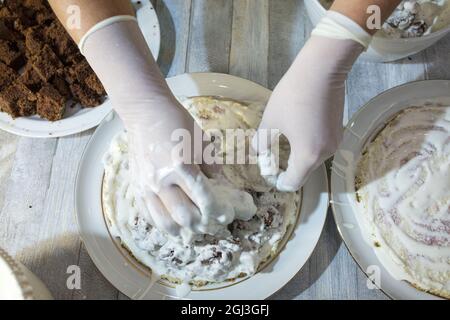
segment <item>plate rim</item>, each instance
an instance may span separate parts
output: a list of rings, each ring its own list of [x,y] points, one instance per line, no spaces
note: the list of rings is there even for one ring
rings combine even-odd
[[[298,274],[303,267],[309,260],[316,247],[324,228],[324,225],[328,214],[330,194],[329,191],[329,181],[325,165],[323,165],[315,172],[320,177],[320,181],[316,187],[320,188],[321,192],[317,195],[318,207],[323,208],[322,212],[315,213],[316,217],[319,221],[315,227],[312,244],[305,252],[305,258],[300,267],[296,268],[295,272],[290,273],[288,277],[276,285],[276,288],[257,298],[260,299],[265,299],[270,297],[281,289]],[[124,294],[130,297],[129,293],[123,292],[112,280],[107,277],[103,271],[103,267],[90,246],[86,244],[86,239],[90,236],[82,229],[82,215],[80,215],[78,200],[80,197],[79,189],[81,176],[81,170],[86,161],[86,155],[95,138],[99,133],[102,127],[108,123],[109,115],[102,123],[90,139],[82,155],[79,167],[78,166],[76,182],[74,188],[74,195],[76,219],[80,236],[89,255],[97,268],[114,287]],[[269,97],[271,91],[258,84],[248,80],[227,74],[199,72],[197,73],[190,73],[184,74],[167,79],[172,79],[179,80],[185,77],[196,80],[210,81],[217,82],[218,79],[229,81],[243,81],[259,89],[264,89]],[[292,236],[294,237],[302,216],[302,211],[299,212],[300,219],[293,231]],[[302,203],[305,203],[305,196]],[[111,238],[111,244],[114,245]],[[286,250],[286,247],[280,254]],[[199,297],[193,297],[194,300]],[[291,242],[292,238],[287,243]]]
[[[370,279],[368,273],[363,267],[364,261],[363,255],[359,255],[355,247],[351,245],[352,241],[350,236],[344,231],[344,227],[341,223],[344,212],[350,212],[354,217],[356,213],[353,209],[346,210],[341,209],[336,206],[338,195],[336,191],[337,180],[348,180],[338,176],[334,169],[335,167],[336,156],[332,162],[330,182],[330,205],[338,232],[348,252],[358,267],[363,273],[367,279]],[[436,79],[430,80],[416,80],[399,85],[386,90],[378,94],[365,103],[362,107],[355,112],[345,128],[344,136],[345,138],[345,132],[349,131],[353,124],[357,122],[373,105],[386,96],[402,90],[428,84],[436,84],[450,88],[450,80]],[[408,286],[408,291],[416,294],[419,300],[418,295],[423,295],[431,300],[442,300],[443,298],[421,290],[416,288],[411,284],[402,280],[395,279],[385,267],[376,255],[372,247],[364,241],[364,237],[360,235],[364,242],[370,249],[370,255],[375,257],[380,266],[386,269],[388,278],[398,282],[401,282]],[[389,116],[382,114],[395,107],[395,102],[402,102],[406,104],[401,107],[401,110],[408,108],[411,105],[407,105],[408,99],[399,99],[399,101],[387,103],[389,106],[378,112],[378,116],[383,118],[383,122],[389,121]],[[388,289],[382,285],[376,287],[390,299],[395,300],[404,299],[401,294]],[[377,127],[367,129],[366,132],[369,137],[374,135]],[[340,153],[345,143],[343,140],[336,153],[336,155]],[[362,233],[358,224],[358,235]],[[363,149],[367,141],[361,145]]]
[[[75,134],[82,133],[99,125],[106,116],[110,113],[112,109],[110,100],[106,99],[102,104],[94,108],[85,108],[86,112],[78,115],[73,115],[58,121],[52,122],[41,118],[34,120],[29,117],[21,117],[13,119],[5,113],[0,112],[0,130],[22,137],[43,139],[64,137]],[[144,0],[145,2],[141,9],[149,8],[151,19],[147,20],[154,23],[154,32],[144,33],[149,35],[146,38],[147,43],[153,43],[150,47],[156,60],[159,55],[161,47],[161,34],[159,18],[153,5],[150,0]],[[32,126],[32,129],[27,128],[26,122],[20,128],[16,124],[16,120],[24,120],[31,123],[27,126]],[[137,0],[130,0],[134,4],[140,1]],[[144,23],[139,20],[139,24],[143,23],[148,24],[146,19]],[[155,38],[150,36],[156,34]],[[80,119],[75,119],[77,117]]]

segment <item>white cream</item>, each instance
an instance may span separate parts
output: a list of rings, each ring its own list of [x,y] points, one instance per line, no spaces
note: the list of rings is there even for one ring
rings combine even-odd
[[[401,280],[407,280],[421,288],[450,298],[450,107],[430,105],[417,108],[410,108],[398,115],[377,137],[368,147],[360,162],[357,177],[362,181],[358,194],[361,199],[357,209],[362,214],[357,217],[364,233],[372,239],[377,255],[394,277]]]
[[[178,288],[180,295],[185,295],[187,290],[185,283],[195,283],[220,282],[246,275],[250,276],[256,272],[261,263],[277,252],[278,244],[285,237],[288,227],[295,222],[301,196],[297,193],[282,193],[275,191],[261,176],[257,165],[224,165],[210,173],[212,187],[225,193],[235,189],[252,193],[252,201],[256,206],[256,214],[248,203],[248,199],[242,199],[239,195],[235,201],[241,204],[232,220],[228,222],[229,217],[223,217],[223,226],[215,225],[223,232],[216,232],[215,236],[207,235],[192,235],[192,242],[187,244],[180,238],[170,237],[153,227],[149,213],[136,196],[130,181],[127,138],[124,133],[117,136],[112,142],[110,149],[104,158],[105,168],[105,176],[103,192],[104,207],[112,235],[121,239],[122,244],[127,247],[139,261],[151,268],[156,277],[162,276],[184,284]],[[263,107],[259,105],[248,105],[234,101],[200,97],[186,100],[184,104],[203,129],[231,129],[235,128],[248,129],[257,127],[261,118]],[[226,143],[220,140],[222,151],[228,151]]]

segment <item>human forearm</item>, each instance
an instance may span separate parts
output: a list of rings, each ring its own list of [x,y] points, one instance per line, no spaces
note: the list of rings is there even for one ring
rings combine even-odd
[[[129,104],[123,102],[133,95],[135,101],[145,101],[146,106],[151,99],[172,99],[172,96],[140,30],[136,21],[129,16],[134,16],[134,11],[128,0],[50,0],[50,3],[61,21],[80,47],[90,64],[101,80],[117,112],[121,115],[122,119],[133,118],[134,110],[140,109],[138,103]],[[70,15],[74,13],[70,6],[78,6],[80,13],[80,28],[70,28],[69,24],[64,22],[71,20]],[[118,21],[114,21],[95,30],[91,29],[100,22],[115,16],[121,16]],[[84,37],[83,43],[79,42]]]
[[[135,15],[131,2],[127,0],[49,0],[49,3],[59,19],[66,28],[77,44],[81,39],[89,30],[91,28],[99,22],[111,17],[121,15]],[[69,27],[66,22],[71,18],[74,13],[70,10],[71,6],[75,6],[79,8],[80,16],[80,25],[76,27]]]
[[[367,23],[368,19],[374,13],[368,13],[368,7],[372,5],[376,5],[380,8],[381,16],[381,22],[385,21],[399,4],[402,0],[336,0],[332,6],[330,10],[338,12],[348,17],[354,21],[368,32],[373,35],[377,30],[368,28]]]

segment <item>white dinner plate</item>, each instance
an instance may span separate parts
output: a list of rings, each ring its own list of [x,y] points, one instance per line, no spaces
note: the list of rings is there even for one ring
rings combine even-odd
[[[356,166],[360,158],[361,153],[366,143],[374,137],[395,114],[408,107],[426,102],[439,102],[450,105],[450,80],[430,80],[410,83],[389,90],[376,97],[358,111],[350,121],[345,131],[343,141],[334,159],[331,180],[331,203],[338,229],[349,251],[362,270],[367,274],[374,271],[373,266],[379,268],[380,281],[379,288],[393,299],[440,299],[435,296],[416,289],[407,282],[393,278],[377,257],[374,250],[374,246],[367,241],[361,230],[356,217],[356,200],[354,183]]]
[[[130,259],[129,255],[119,248],[109,234],[102,210],[101,197],[102,180],[104,171],[102,159],[114,136],[123,130],[122,122],[112,112],[95,132],[83,156],[77,177],[75,203],[80,233],[91,258],[102,273],[116,288],[129,297],[135,299],[165,299],[176,298],[175,289],[159,282],[150,289],[150,277]],[[329,200],[327,177],[325,167],[321,167],[312,176],[303,191],[303,200],[298,221],[289,240],[280,255],[253,277],[217,288],[190,292],[186,299],[265,299],[283,287],[304,265],[313,251],[319,238],[325,221]],[[187,74],[168,79],[169,86],[177,97],[204,96],[220,96],[237,100],[266,103],[272,92],[250,81],[224,74],[201,73],[197,74]]]
[[[81,108],[78,104],[74,107],[68,107],[63,119],[58,121],[53,122],[43,119],[38,116],[24,117],[13,119],[6,113],[0,112],[0,129],[22,136],[37,138],[50,138],[66,136],[84,131],[97,126],[112,109],[111,102],[107,100],[101,105],[94,108]],[[141,1],[131,0],[135,8],[139,24],[142,31],[154,57],[158,57],[160,46],[160,29],[158,19],[150,0]]]

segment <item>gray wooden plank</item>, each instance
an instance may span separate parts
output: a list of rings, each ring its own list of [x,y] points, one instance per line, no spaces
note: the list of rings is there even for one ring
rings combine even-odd
[[[251,80],[265,86],[268,84],[268,73],[269,27],[269,0],[235,0],[233,3],[233,15],[232,36],[230,60],[230,73],[237,76]]]
[[[106,279],[93,263],[84,245],[81,244],[79,252],[78,266],[80,267],[81,273],[81,290],[75,290],[73,293],[73,299],[86,300],[98,299],[105,300],[116,300],[121,293]]]
[[[45,224],[49,232],[40,238],[52,238],[55,234],[62,235],[73,234],[74,236],[67,244],[71,249],[71,255],[66,257],[66,259],[58,259],[60,274],[52,276],[59,279],[57,288],[59,293],[62,297],[70,296],[71,299],[114,299],[117,295],[117,290],[102,276],[88,256],[84,248],[81,244],[81,240],[78,235],[78,227],[76,221],[76,214],[74,206],[74,190],[77,171],[81,158],[83,152],[94,130],[90,130],[83,133],[59,139],[58,144],[53,161],[54,162],[53,169],[51,173],[51,183],[46,198],[46,210],[48,213],[48,220]],[[67,268],[72,265],[76,265],[80,268],[81,282],[81,289],[69,290],[65,284],[65,279],[68,277]],[[61,250],[59,242],[55,250]]]
[[[425,64],[426,59],[424,53],[420,53],[411,57],[396,62],[388,63],[377,63],[367,62],[360,60],[355,64],[347,82],[347,99],[351,115],[371,99],[381,93],[393,87],[413,81],[420,80],[424,80],[426,71]]]
[[[14,255],[22,248],[33,245],[37,242],[41,222],[45,216],[44,205],[45,207],[45,195],[50,183],[49,179],[52,166],[52,160],[56,147],[56,140],[38,140],[22,138],[18,141],[16,154],[10,176],[7,181],[8,187],[5,194],[5,198],[3,207],[0,213],[0,236],[2,245],[10,254]]]
[[[191,17],[187,69],[188,72],[215,72],[228,73],[229,69],[229,63],[231,36],[233,1],[225,0],[216,0],[212,1],[204,0],[193,0],[191,12]]]
[[[186,69],[186,64],[190,25],[191,8],[192,0],[154,0],[153,3],[159,19],[161,32],[161,49],[158,61],[162,71],[166,76],[170,77],[179,74],[184,73]]]
[[[268,83],[270,89],[273,89],[289,68],[306,41],[309,37],[312,26],[305,10],[303,1],[293,0],[270,0],[269,3],[270,8],[269,13],[269,36],[270,42],[269,46]]]
[[[81,290],[70,290],[65,283],[68,277],[67,268],[72,265],[78,266],[80,262],[80,240],[75,218],[74,203],[74,184],[77,170],[81,155],[93,131],[60,139],[50,139],[46,140],[20,138],[18,145],[15,160],[8,183],[8,188],[5,199],[5,203],[0,213],[0,236],[2,246],[44,281],[56,299],[67,299],[89,297],[94,287],[96,297],[117,297],[117,290],[104,285],[105,281],[101,276],[94,277],[96,270],[89,258],[89,262],[81,265],[82,286]],[[82,281],[85,276],[90,281]]]
[[[4,199],[8,186],[7,182],[11,173],[14,158],[17,147],[18,137],[9,133],[0,131],[0,209],[3,207]]]
[[[447,36],[436,44],[436,45],[429,48],[424,52],[426,59],[426,79],[450,79],[450,35]]]

